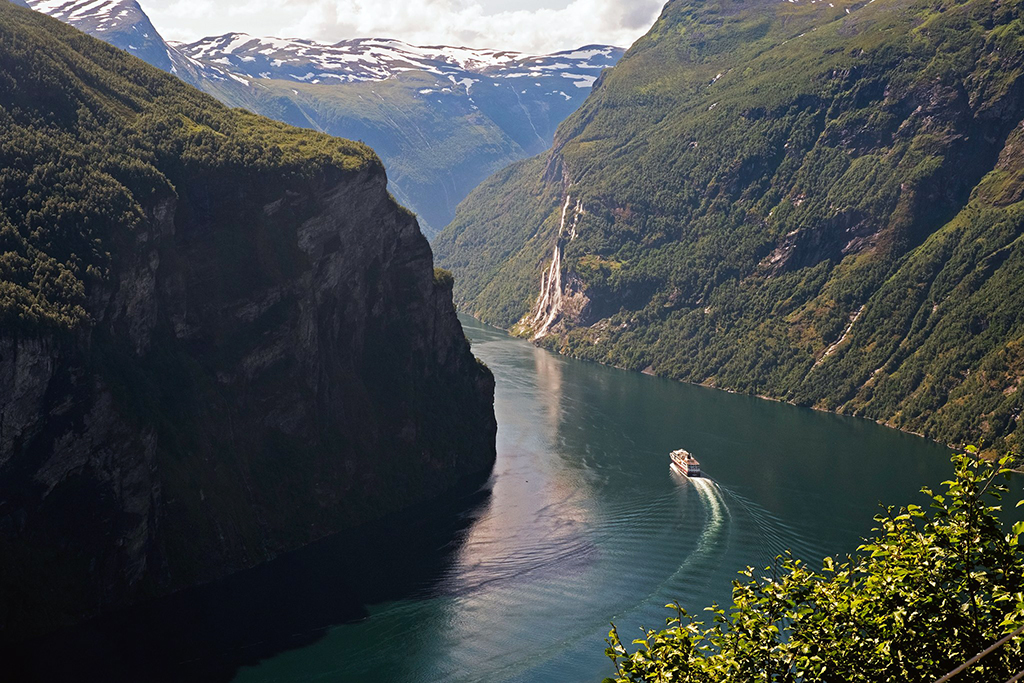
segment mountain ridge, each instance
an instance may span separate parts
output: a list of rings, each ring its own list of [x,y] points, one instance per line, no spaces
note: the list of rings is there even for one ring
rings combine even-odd
[[[624,50],[608,46],[589,46],[540,56],[508,51],[450,47],[413,46],[393,40],[355,39],[330,44],[313,40],[261,38],[233,32],[188,43],[163,41],[136,0],[28,0],[27,5],[71,24],[177,76],[226,103],[294,125],[365,142],[378,152],[388,169],[391,192],[419,215],[422,230],[430,237],[450,221],[459,202],[486,176],[512,162],[549,148],[556,126],[580,105],[602,69],[614,65]]]
[[[496,72],[507,77],[543,76],[545,71],[556,71],[564,78],[591,84],[595,74],[610,66],[619,47],[592,45],[540,55],[504,50],[482,49],[443,45],[418,46],[397,39],[357,38],[330,43],[305,39],[284,39],[233,32],[201,39],[190,43],[168,43],[196,61],[219,63],[233,68],[234,72],[257,78],[280,78],[283,74],[301,81],[310,79],[304,74],[298,78],[287,72],[261,71],[262,68],[280,69],[289,63],[310,64],[321,70],[314,77],[336,79],[340,81],[385,80],[405,71],[426,71],[439,75]],[[557,60],[571,60],[569,64],[559,64]],[[250,71],[246,63],[255,64]],[[354,62],[362,71],[351,67]]]

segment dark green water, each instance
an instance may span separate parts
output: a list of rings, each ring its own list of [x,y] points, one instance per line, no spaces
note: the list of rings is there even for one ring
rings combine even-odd
[[[851,552],[870,530],[879,506],[921,502],[920,486],[936,486],[952,472],[946,448],[870,423],[565,359],[463,317],[475,350],[497,378],[498,460],[492,479],[484,486],[325,541],[221,582],[94,622],[0,654],[17,681],[91,681],[143,683],[349,681],[363,683],[596,683],[611,671],[602,649],[611,620],[629,640],[640,626],[660,627],[668,614],[663,605],[676,599],[692,611],[729,599],[731,582],[744,566],[764,567],[787,548],[806,560]],[[688,480],[670,473],[667,453],[686,447],[700,459],[708,479]]]
[[[667,612],[660,607],[673,599],[694,610],[727,598],[738,568],[764,565],[785,548],[809,559],[852,551],[870,529],[879,504],[915,502],[922,484],[937,485],[950,471],[946,448],[874,424],[568,360],[463,318],[475,350],[497,377],[498,457],[490,499],[471,512],[434,581],[402,599],[370,606],[370,619],[329,629],[318,641],[239,669],[235,680],[246,683],[278,681],[386,681],[395,683],[600,681],[609,671],[603,640],[612,619],[626,636],[642,625],[660,627]],[[695,452],[711,481],[693,482],[670,474],[666,453],[681,446]]]

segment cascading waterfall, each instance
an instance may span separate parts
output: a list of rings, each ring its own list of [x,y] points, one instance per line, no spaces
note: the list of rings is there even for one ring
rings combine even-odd
[[[567,194],[562,210],[558,234],[553,251],[551,265],[541,278],[541,291],[535,314],[530,325],[536,328],[540,324],[533,337],[534,342],[545,336],[556,321],[562,311],[563,295],[562,270],[562,239],[565,232],[569,210],[572,205],[571,195]],[[569,234],[570,241],[576,237],[579,220],[583,212],[582,201],[577,201]]]
[[[543,324],[532,338],[536,340],[546,335],[551,326],[556,320],[561,310],[562,298],[561,253],[561,245],[556,243],[548,280],[548,286],[544,296],[547,303],[546,308],[543,304],[538,314],[543,315],[545,310],[549,312]]]

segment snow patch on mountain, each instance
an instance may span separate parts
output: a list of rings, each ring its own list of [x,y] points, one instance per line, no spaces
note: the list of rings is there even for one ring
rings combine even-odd
[[[615,64],[624,52],[621,48],[591,45],[547,55],[531,55],[513,51],[449,46],[418,46],[391,39],[370,38],[347,40],[331,44],[311,40],[258,37],[239,32],[209,37],[188,44],[164,42],[136,0],[26,0],[27,5],[106,41],[198,86],[204,80],[222,83],[237,82],[250,86],[258,80],[277,80],[321,84],[383,81],[411,72],[424,72],[448,81],[470,98],[475,85],[494,80],[529,78],[540,94],[570,98],[558,84],[567,78],[579,89],[591,88],[601,70]]]
[[[203,78],[219,81],[228,80],[227,72],[191,59],[164,41],[136,0],[25,0],[24,5],[69,24],[116,47],[123,49],[157,67],[174,74],[193,85],[198,85]]]
[[[24,4],[33,9],[75,26],[90,33],[130,30],[134,29],[141,39],[146,40],[156,35],[156,31],[138,4],[135,0],[27,0]]]
[[[591,85],[601,70],[614,64],[622,54],[622,49],[606,46],[594,46],[546,55],[529,55],[517,52],[445,46],[415,46],[396,40],[371,38],[349,40],[331,44],[301,39],[261,38],[242,33],[233,33],[201,39],[191,44],[172,44],[178,51],[199,62],[221,65],[254,78],[310,80],[331,79],[342,82],[383,81],[409,71],[423,71],[463,84],[474,74],[495,77],[539,77],[560,74]]]

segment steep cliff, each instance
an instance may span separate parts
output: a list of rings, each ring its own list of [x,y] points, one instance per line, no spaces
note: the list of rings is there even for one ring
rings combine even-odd
[[[0,388],[0,635],[27,634],[227,574],[391,510],[440,495],[462,479],[487,476],[494,457],[493,378],[473,357],[451,305],[451,278],[435,276],[431,252],[413,217],[389,197],[382,165],[368,148],[225,108],[165,74],[47,17],[0,2]]]
[[[584,106],[560,127],[552,152],[497,174],[470,196],[435,245],[439,261],[457,275],[456,301],[483,320],[514,329],[564,353],[675,378],[871,418],[947,442],[967,438],[1020,451],[1024,446],[1022,247],[1021,138],[1024,98],[1024,5],[1018,1],[900,0],[809,2],[802,0],[671,0],[656,24],[595,87]]]

